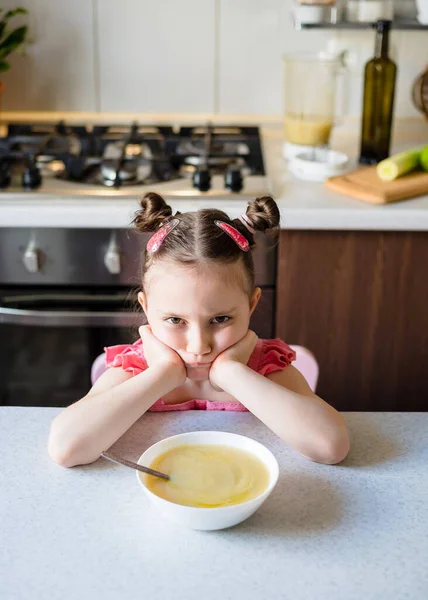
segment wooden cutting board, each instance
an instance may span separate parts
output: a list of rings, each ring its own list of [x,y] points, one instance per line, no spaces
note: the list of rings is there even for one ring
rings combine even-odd
[[[337,192],[348,195],[367,202],[379,204],[384,204],[407,199],[426,194],[428,194],[428,172],[422,171],[416,171],[390,182],[385,182],[379,179],[376,173],[376,166],[371,167],[364,167],[342,175],[332,177],[326,180],[325,185],[329,188]]]

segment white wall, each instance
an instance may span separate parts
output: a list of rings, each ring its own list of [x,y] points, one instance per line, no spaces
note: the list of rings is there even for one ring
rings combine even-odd
[[[22,5],[28,7],[33,44],[29,46],[26,57],[13,56],[11,72],[0,75],[6,86],[2,104],[3,110],[33,110],[261,114],[280,115],[282,108],[282,54],[286,52],[325,49],[330,46],[351,48],[351,59],[348,77],[348,114],[359,115],[361,105],[362,67],[373,50],[374,36],[372,31],[326,30],[295,31],[290,12],[293,0],[120,0],[2,0],[0,6],[6,8]],[[410,86],[427,62],[428,30],[422,31],[392,31],[392,52],[399,68],[396,115],[414,117],[417,113],[410,100]]]

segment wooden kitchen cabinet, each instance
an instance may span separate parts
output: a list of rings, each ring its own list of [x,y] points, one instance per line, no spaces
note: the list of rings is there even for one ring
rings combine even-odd
[[[281,231],[279,246],[276,319],[276,335],[291,344],[303,345],[313,351],[320,365],[320,375],[317,393],[339,410],[372,411],[426,411],[428,407],[428,232]]]

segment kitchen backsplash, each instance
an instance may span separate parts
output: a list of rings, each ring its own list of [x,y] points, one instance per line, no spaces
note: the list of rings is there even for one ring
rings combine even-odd
[[[32,0],[1,0],[1,8],[24,6],[30,11],[29,20],[33,42],[28,48],[26,57],[13,56],[11,71],[1,75],[6,86],[1,107],[5,110],[36,110],[126,112],[248,114],[280,115],[282,111],[282,55],[287,52],[349,48],[348,94],[346,113],[356,116],[360,113],[364,62],[373,54],[374,36],[372,31],[295,30],[291,18],[291,0],[158,0]],[[422,31],[392,31],[392,55],[399,68],[396,115],[406,117],[418,114],[411,101],[411,83],[427,64],[428,30]]]

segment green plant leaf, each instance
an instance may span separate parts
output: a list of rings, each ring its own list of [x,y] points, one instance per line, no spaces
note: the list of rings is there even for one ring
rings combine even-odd
[[[19,46],[24,42],[27,32],[28,28],[27,26],[23,26],[16,29],[9,34],[4,40],[0,42],[0,59],[4,58],[14,51]]]
[[[19,8],[13,9],[8,11],[4,17],[4,19],[9,19],[13,17],[18,14],[28,14],[28,10],[24,8],[20,7]]]
[[[4,61],[0,61],[0,73],[6,71],[10,69],[10,64],[8,62]]]
[[[18,8],[18,9],[8,11],[2,18],[1,13],[0,15],[0,40],[4,33],[8,24],[9,20],[15,16],[17,14],[28,14],[27,10],[22,8]],[[5,11],[2,9],[0,9],[0,13]]]

